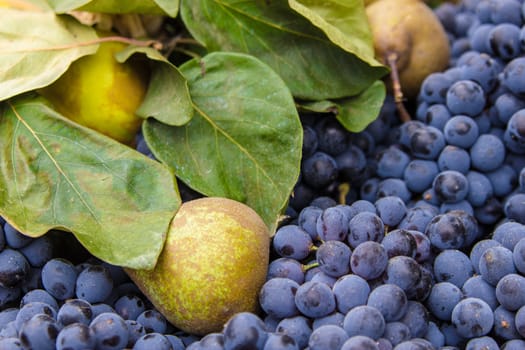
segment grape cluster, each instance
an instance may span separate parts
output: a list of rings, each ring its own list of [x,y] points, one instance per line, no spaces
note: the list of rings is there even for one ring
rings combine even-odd
[[[91,256],[66,232],[51,231],[40,238],[29,238],[0,218],[0,350],[28,349],[49,350],[124,349],[136,349],[180,350],[186,348],[196,337],[178,331],[154,308],[121,268],[101,261]]]

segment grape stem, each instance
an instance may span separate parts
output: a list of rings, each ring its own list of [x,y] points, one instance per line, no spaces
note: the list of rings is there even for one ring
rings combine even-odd
[[[398,56],[396,52],[391,52],[386,55],[386,60],[387,64],[391,70],[390,75],[392,82],[392,86],[394,98],[396,105],[398,111],[402,122],[406,122],[411,120],[411,116],[406,109],[403,103],[404,97],[401,87],[397,66]]]

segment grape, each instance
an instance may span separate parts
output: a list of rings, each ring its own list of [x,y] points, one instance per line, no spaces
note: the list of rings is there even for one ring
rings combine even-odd
[[[311,239],[314,240],[318,238],[317,227],[317,223],[318,217],[324,212],[321,208],[313,206],[306,206],[299,212],[298,221],[298,225],[311,236]]]
[[[78,298],[82,298],[90,303],[95,303],[102,302],[109,297],[113,288],[113,281],[108,269],[102,265],[93,265],[84,269],[78,274],[76,282],[76,294]]]
[[[408,232],[414,237],[416,244],[416,251],[414,257],[415,260],[420,263],[428,260],[431,256],[431,244],[429,238],[423,233],[419,231],[415,230],[409,230]]]
[[[338,172],[339,176],[346,181],[357,184],[363,182],[367,169],[367,160],[365,154],[362,149],[357,147],[351,144],[346,150],[336,156],[335,160],[337,164]]]
[[[135,343],[132,350],[146,350],[150,349],[163,350],[171,350],[172,348],[171,344],[167,338],[163,334],[157,333],[148,333],[139,338]]]
[[[142,325],[143,325],[147,333],[157,332],[158,333],[165,333],[167,328],[167,321],[163,315],[158,311],[154,309],[148,309],[143,312],[139,315],[137,317],[136,321]]]
[[[492,328],[494,321],[492,310],[488,304],[479,298],[468,297],[460,301],[459,301],[452,311],[451,319],[453,324],[455,325],[459,334],[467,338],[479,337],[488,334]]]
[[[429,321],[429,313],[426,307],[422,303],[417,301],[409,300],[408,303],[406,313],[400,321],[406,324],[410,328],[412,338],[423,337],[426,333],[428,329]]]
[[[50,259],[43,267],[42,272],[42,284],[47,291],[58,300],[63,300],[74,297],[75,293],[75,287],[77,275],[77,271],[72,263],[66,259],[58,258]]]
[[[446,104],[452,114],[459,115],[457,114],[462,114],[473,117],[481,113],[485,105],[485,97],[483,89],[479,84],[471,80],[464,79],[454,82],[447,91],[446,96]]]
[[[466,175],[467,180],[469,184],[469,191],[466,198],[473,206],[477,207],[482,205],[488,201],[494,194],[492,184],[488,177],[482,173],[477,171],[471,170]]]
[[[59,329],[54,318],[46,314],[36,314],[22,324],[19,330],[19,335],[20,341],[23,347],[29,349],[35,348],[41,350],[55,350],[56,341],[59,331]]]
[[[424,336],[425,339],[432,343],[432,345],[436,348],[441,348],[445,343],[445,338],[443,334],[439,328],[434,322],[430,321],[429,320],[427,332]]]
[[[500,23],[490,30],[488,34],[488,39],[491,50],[497,56],[506,61],[517,57],[520,53],[520,27],[514,24],[508,23]]]
[[[34,239],[23,234],[19,231],[13,226],[9,223],[4,223],[3,229],[5,241],[9,247],[15,250],[18,250],[30,244]]]
[[[514,114],[525,107],[525,101],[524,101],[512,93],[508,92],[504,92],[495,100],[494,104],[491,108],[495,111],[499,120],[505,125],[507,125]]]
[[[331,240],[344,241],[347,236],[349,228],[348,229],[349,219],[350,219],[343,210],[336,206],[337,207],[331,207],[326,209],[318,216],[316,224],[316,231],[320,239],[326,241]]]
[[[114,312],[104,312],[93,318],[88,327],[93,331],[96,341],[96,348],[102,350],[122,349],[128,344],[128,328],[124,319]]]
[[[387,252],[389,258],[399,255],[409,256],[415,259],[417,248],[417,243],[414,235],[410,231],[402,229],[396,229],[389,232],[383,239],[381,243]]]
[[[513,252],[513,260],[516,268],[521,274],[525,274],[525,238],[523,238],[518,241],[514,247]]]
[[[429,160],[435,160],[446,144],[444,136],[441,130],[431,126],[424,126],[413,131],[410,137],[408,146],[413,156],[417,158]]]
[[[518,332],[523,337],[525,337],[525,306],[523,306],[517,310],[515,316],[515,325]]]
[[[141,313],[145,311],[146,307],[143,300],[139,296],[131,294],[125,294],[119,298],[115,301],[114,306],[115,312],[119,314],[123,319],[128,320],[135,320]]]
[[[525,295],[522,290],[525,290],[525,277],[515,273],[511,273],[504,276],[499,280],[496,286],[496,295],[497,299],[501,305],[510,311],[515,311],[524,305],[525,305]]]
[[[432,126],[442,131],[447,121],[451,118],[451,114],[445,104],[439,103],[437,104],[433,104],[427,107],[423,120],[427,125]]]
[[[354,202],[350,206],[355,213],[355,215],[354,216],[358,214],[363,212],[367,212],[375,214],[377,214],[376,208],[375,207],[373,203],[366,200],[358,200]]]
[[[322,118],[315,124],[314,128],[316,132],[318,141],[318,149],[332,156],[336,156],[344,151],[348,148],[350,141],[348,132],[337,119],[329,117]]]
[[[407,340],[400,343],[395,347],[395,350],[420,350],[418,349],[425,350],[432,350],[433,348],[432,344],[428,341],[424,339],[420,338],[416,338],[416,339]],[[445,348],[442,348],[442,350],[445,350]]]
[[[46,235],[33,239],[30,243],[19,249],[20,252],[24,255],[31,266],[36,267],[43,267],[46,262],[52,259],[54,253],[53,249],[53,245],[51,239]]]
[[[451,145],[447,145],[442,151],[439,156],[437,162],[440,171],[450,170],[454,170],[459,172],[463,174],[467,174],[470,168],[470,157],[469,153],[465,150],[459,147]]]
[[[276,232],[273,238],[273,246],[275,250],[281,257],[292,258],[298,260],[304,259],[308,256],[313,245],[310,235],[298,226],[291,224],[280,227]]]
[[[483,336],[475,338],[469,340],[466,345],[465,350],[499,350],[499,346],[497,342],[492,337],[488,336]]]
[[[490,23],[485,23],[476,27],[473,31],[470,36],[470,44],[472,49],[478,52],[488,54],[492,53],[488,39],[488,35],[490,31],[494,28],[494,24]],[[456,65],[459,65],[460,62],[456,62]],[[471,52],[473,51],[468,51]]]
[[[29,274],[30,266],[26,258],[17,250],[6,248],[0,252],[0,287],[13,287],[18,284]]]
[[[433,104],[439,104],[445,102],[446,92],[453,82],[448,76],[443,73],[439,72],[434,72],[425,77],[421,85],[420,92],[420,96],[422,100],[428,103]]]
[[[19,311],[16,316],[15,321],[16,330],[19,331],[21,330],[22,326],[34,316],[38,314],[46,315],[52,318],[52,319],[56,319],[56,311],[48,304],[41,302],[30,302],[21,307]]]
[[[338,174],[338,168],[335,160],[332,156],[320,151],[318,151],[309,157],[303,160],[301,168],[301,171],[303,175],[303,179],[307,185],[317,189],[327,186],[337,178]]]
[[[521,155],[525,154],[525,133],[524,129],[525,123],[525,109],[520,109],[513,114],[510,118],[508,122],[504,131],[503,141],[506,147],[513,152]]]
[[[498,283],[501,278],[509,274],[512,274],[516,272],[513,260],[513,252],[503,246],[496,246],[486,249],[480,258],[479,263],[479,268],[481,276],[490,284],[494,286]]]
[[[449,282],[439,282],[434,284],[426,301],[426,304],[430,312],[437,318],[444,321],[450,321],[453,309],[458,302],[463,299],[463,294],[460,288]]]
[[[411,194],[407,187],[406,183],[402,179],[392,178],[382,179],[378,184],[377,192],[376,194],[377,198],[380,198],[388,196],[396,196],[400,198],[405,202],[408,202],[411,198]]]
[[[367,305],[374,307],[380,311],[384,318],[385,322],[397,321],[403,317],[406,312],[408,304],[407,294],[398,286],[394,284],[389,284],[387,283],[374,288],[370,293],[368,298]]]
[[[308,281],[299,286],[295,295],[295,303],[300,312],[307,317],[317,318],[325,316],[333,312],[336,308],[335,297],[330,287],[324,283],[312,281]]]
[[[448,120],[443,129],[444,137],[448,144],[462,148],[467,149],[473,145],[479,135],[479,131],[478,126],[475,121],[471,117],[464,115],[455,115]]]
[[[209,333],[203,337],[198,341],[191,344],[187,349],[190,350],[192,349],[197,350],[202,350],[206,349],[213,350],[221,350],[225,348],[223,347],[224,341],[224,337],[222,333]],[[184,349],[184,347],[181,348]],[[166,336],[167,337],[170,335]]]
[[[411,335],[410,330],[407,325],[401,322],[388,322],[385,326],[385,330],[383,335],[383,339],[384,338],[388,339],[391,344],[395,346],[402,342],[410,339]]]
[[[493,23],[511,23],[520,26],[522,25],[521,12],[521,3],[516,0],[500,0],[496,1],[490,0],[491,12],[491,19]]]
[[[360,244],[367,241],[371,241],[378,242],[382,240],[384,236],[384,224],[380,217],[377,214],[366,211],[357,213],[350,221],[349,224],[349,233],[347,237],[347,240],[351,248],[356,248]]]
[[[501,197],[505,196],[509,194],[515,189],[518,182],[518,176],[514,168],[504,163],[501,167],[496,170],[490,172],[486,174],[491,182],[494,193],[495,196]]]
[[[4,338],[0,338],[0,350],[23,350],[22,344],[18,338],[16,337],[2,337]]]
[[[389,260],[386,250],[380,243],[373,241],[365,241],[355,247],[350,260],[351,270],[353,273],[367,280],[371,280],[377,278],[382,275],[386,268]]]
[[[406,166],[403,174],[403,178],[405,182],[407,187],[411,192],[420,193],[430,187],[435,176],[438,174],[439,170],[438,166],[436,162],[427,160],[413,159]]]
[[[20,301],[20,307],[23,307],[24,305],[34,301],[43,302],[47,304],[53,308],[53,309],[58,310],[59,308],[58,304],[56,300],[53,296],[43,289],[33,289],[25,294]]]
[[[495,287],[491,285],[482,278],[482,276],[476,275],[471,277],[463,284],[462,291],[465,297],[475,297],[481,299],[487,303],[493,310],[499,305],[495,292]]]
[[[277,258],[269,263],[267,275],[267,280],[276,277],[289,278],[300,284],[303,284],[305,276],[303,266],[301,263],[294,259],[286,258]]]
[[[95,349],[96,341],[94,333],[88,325],[81,323],[73,323],[66,326],[60,330],[56,339],[56,350],[74,350]]]
[[[326,325],[318,328],[313,331],[309,337],[308,346],[309,350],[336,350],[341,349],[342,345],[349,337],[343,328],[333,325]]]
[[[456,203],[466,198],[469,191],[468,182],[467,178],[460,172],[453,170],[445,170],[437,174],[433,181],[432,187],[440,202],[447,203]]]
[[[384,225],[388,226],[393,227],[397,226],[406,214],[406,206],[403,200],[396,196],[386,196],[381,198],[380,198],[374,203],[376,207],[377,213]]]
[[[520,193],[516,193],[509,196],[504,205],[503,211],[504,211],[506,217],[512,220],[515,220],[522,224],[525,224],[525,194]]]
[[[471,159],[471,163],[474,168],[482,172],[486,172],[498,169],[503,163],[506,155],[504,143],[496,136],[489,134],[481,134],[471,148],[470,151]]]
[[[318,139],[316,131],[311,126],[305,125],[303,127],[303,136],[302,153],[303,157],[307,158],[308,157],[312,155],[318,148]]]
[[[447,281],[454,284],[459,288],[463,287],[464,282],[474,274],[474,270],[470,259],[466,254],[459,250],[453,249],[446,249],[439,253],[434,260],[434,274],[436,281],[440,282]]]
[[[308,341],[312,332],[312,330],[309,319],[301,315],[293,317],[287,318],[282,319],[278,324],[276,328],[276,332],[283,333],[288,335],[294,339],[299,348],[304,349],[308,345]]]
[[[316,329],[324,325],[335,325],[343,328],[344,318],[345,315],[339,312],[336,311],[324,317],[314,319],[312,325],[312,329]]]
[[[412,292],[420,280],[421,278],[421,267],[413,258],[406,256],[394,256],[388,260],[384,275],[382,276],[384,283],[398,285],[408,296]]]
[[[432,218],[438,214],[438,211],[433,207],[426,205],[422,206],[415,206],[407,208],[407,213],[398,226],[398,228],[403,229],[414,230],[424,232],[428,224],[432,219]]]
[[[340,350],[378,350],[380,349],[376,342],[371,338],[366,336],[360,335],[356,335],[347,339],[342,346]]]
[[[331,241],[329,240],[320,245],[316,252],[316,259],[319,264],[321,271],[332,277],[340,277],[348,273],[350,268],[351,249],[344,243],[339,241]]]
[[[70,324],[77,323],[81,323],[87,325],[89,325],[92,319],[93,314],[92,312],[91,305],[86,300],[78,299],[68,299],[61,306],[57,313],[57,320],[60,326],[66,326]]]
[[[377,175],[382,178],[400,178],[403,173],[405,168],[410,161],[410,156],[399,148],[394,146],[391,146],[379,152],[377,156]]]
[[[299,287],[299,283],[287,278],[276,277],[265,282],[260,291],[259,296],[259,301],[262,308],[267,314],[276,318],[280,319],[297,315],[299,312],[295,304],[295,295]]]
[[[360,335],[364,335],[376,340],[382,336],[384,332],[386,324],[384,319],[380,311],[374,307],[366,305],[361,305],[350,310],[345,317],[343,327],[349,337]]]
[[[494,311],[494,322],[493,333],[500,339],[506,340],[520,338],[520,335],[517,330],[515,326],[515,312],[507,310],[504,306],[498,306]]]
[[[227,322],[223,331],[224,339],[224,349],[226,350],[243,349],[241,348],[250,349],[258,349],[263,347],[268,337],[268,333],[265,328],[263,321],[260,318],[253,314],[248,312],[240,312],[231,317]]]
[[[146,330],[145,330],[144,326],[143,326],[135,320],[126,319],[125,322],[128,329],[128,340],[127,347],[132,347],[139,338],[146,334]]]
[[[505,67],[502,73],[501,80],[502,85],[509,89],[513,93],[519,96],[523,96],[525,92],[525,86],[523,82],[523,77],[525,65],[525,57],[519,57],[510,61]]]
[[[338,279],[335,283],[332,289],[336,300],[336,304],[337,308],[341,313],[346,314],[351,309],[357,306],[366,304],[370,291],[370,287],[365,279],[355,274],[348,274]]]
[[[5,328],[8,323],[15,320],[19,310],[18,308],[13,307],[11,308],[7,308],[0,311],[0,330]]]
[[[458,217],[449,212],[437,215],[429,222],[426,228],[425,233],[429,238],[432,245],[438,249],[444,250],[445,249],[454,249],[461,248],[464,244],[466,231],[462,222]]]
[[[506,342],[502,345],[501,350],[519,350],[524,348],[525,346],[525,340],[517,339],[513,339]]]

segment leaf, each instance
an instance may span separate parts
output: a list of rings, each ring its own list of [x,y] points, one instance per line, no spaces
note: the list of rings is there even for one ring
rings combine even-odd
[[[364,4],[362,0],[328,0],[324,1],[312,0],[287,0],[291,8],[306,18],[313,24],[324,32],[331,41],[350,53],[355,55],[372,66],[377,66],[381,65],[375,58],[372,34],[368,23]]]
[[[0,16],[0,101],[22,93],[49,85],[65,72],[71,63],[82,56],[95,53],[98,47],[95,41],[97,37],[95,32],[92,28],[82,25],[69,16],[58,16],[51,12],[37,12],[2,9]],[[90,41],[94,44],[87,45]]]
[[[94,255],[112,264],[134,268],[152,268],[162,248],[170,221],[181,204],[173,174],[163,165],[144,156],[138,152],[111,139],[62,117],[46,105],[40,98],[19,98],[14,101],[3,102],[0,107],[0,214],[24,234],[34,237],[40,236],[52,229],[71,231],[83,245]]]
[[[377,118],[386,96],[386,89],[384,83],[378,80],[371,85],[367,90],[356,96],[348,98],[331,101],[327,100],[310,102],[299,102],[299,108],[307,111],[323,113],[334,113],[336,117],[345,128],[352,132],[358,132],[362,131],[372,122]]]
[[[136,114],[144,118],[152,117],[168,125],[183,125],[189,121],[192,117],[194,112],[188,87],[186,80],[180,71],[155,49],[148,47],[144,47],[130,46],[123,51],[119,52],[116,57],[119,62],[124,62],[132,55],[136,53],[141,53],[146,55],[152,62],[152,70],[148,90],[143,102],[136,112]]]
[[[65,13],[69,11],[76,10],[95,12],[121,14],[129,13],[146,14],[167,14],[172,17],[176,17],[178,12],[179,0],[128,0],[124,1],[118,0],[47,0],[56,13]]]
[[[329,39],[321,30],[310,23],[306,18],[289,8],[287,2],[281,1],[196,0],[182,0],[180,13],[182,20],[191,34],[211,51],[231,51],[251,54],[271,66],[283,79],[295,97],[307,100],[318,100],[339,98],[357,95],[378,79],[388,73],[386,67],[377,64],[372,66],[355,55],[344,50]]]
[[[157,158],[174,169],[175,174],[190,187],[207,196],[227,197],[247,204],[258,212],[273,233],[280,214],[284,211],[288,198],[299,175],[302,144],[302,129],[292,96],[284,83],[272,69],[254,57],[245,54],[216,52],[206,56],[200,61],[193,59],[179,68],[189,81],[190,91],[196,112],[191,121],[182,127],[171,127],[150,119],[145,122],[143,130],[146,141]]]

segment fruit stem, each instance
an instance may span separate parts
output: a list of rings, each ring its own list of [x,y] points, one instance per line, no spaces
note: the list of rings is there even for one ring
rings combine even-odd
[[[395,102],[402,122],[406,122],[411,120],[411,116],[406,109],[403,103],[404,98],[403,93],[401,87],[397,66],[398,55],[394,52],[391,52],[386,55],[386,61],[391,71],[390,75],[392,82],[393,93]]]
[[[157,40],[140,40],[119,36],[106,36],[108,37],[97,38],[97,39],[74,43],[66,45],[60,45],[47,47],[35,48],[24,48],[22,52],[52,51],[53,50],[64,50],[79,47],[95,45],[105,42],[119,42],[127,44],[132,45],[143,47],[152,47],[156,49],[160,49],[163,45]],[[19,51],[15,50],[13,51],[9,51],[9,53],[15,53]]]
[[[305,265],[303,265],[303,271],[305,272],[311,269],[319,266],[319,263],[317,262],[312,262],[312,263]]]

